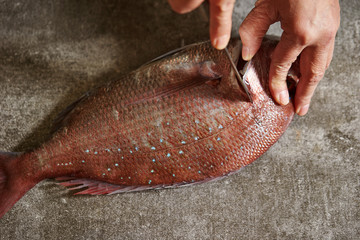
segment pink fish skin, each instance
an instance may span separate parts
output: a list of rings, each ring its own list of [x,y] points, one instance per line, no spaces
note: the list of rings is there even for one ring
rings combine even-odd
[[[110,194],[122,192],[185,185],[218,179],[235,172],[259,157],[282,135],[293,118],[294,110],[292,102],[285,106],[276,105],[271,97],[268,85],[268,74],[271,54],[278,41],[266,38],[257,54],[245,68],[244,78],[247,83],[253,102],[249,102],[243,90],[238,84],[226,54],[211,47],[209,42],[190,45],[147,64],[117,80],[108,83],[88,93],[61,114],[57,122],[56,130],[51,139],[32,151],[17,155],[5,153],[0,154],[0,217],[4,215],[25,193],[43,179],[58,178],[63,186],[69,186],[73,189],[82,189],[75,194]],[[228,49],[241,71],[245,63],[239,59],[241,48],[240,40],[232,39]],[[289,74],[289,78],[296,80],[296,74]],[[296,63],[291,71],[296,72]]]

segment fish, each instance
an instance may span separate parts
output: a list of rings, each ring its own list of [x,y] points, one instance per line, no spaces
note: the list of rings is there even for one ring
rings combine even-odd
[[[34,150],[22,153],[0,152],[0,218],[28,191],[44,179],[55,178],[59,184],[73,190],[75,194],[100,195],[184,186],[218,180],[238,171],[262,155],[269,147],[275,143],[288,127],[294,116],[294,107],[292,101],[284,106],[277,105],[271,96],[268,83],[271,54],[279,41],[271,37],[265,37],[256,55],[247,63],[240,58],[242,45],[240,39],[232,38],[227,48],[247,85],[252,103],[237,80],[227,55],[222,51],[214,49],[208,41],[189,45],[166,54],[147,63],[135,70],[88,92],[62,112],[54,122],[54,130],[50,138]],[[292,82],[295,87],[299,77],[298,65],[295,61],[288,75],[288,82]]]

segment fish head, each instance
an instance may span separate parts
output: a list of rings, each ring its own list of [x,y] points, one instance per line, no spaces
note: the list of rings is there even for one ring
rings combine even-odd
[[[237,68],[246,85],[251,96],[254,102],[261,100],[264,100],[264,98],[273,100],[271,94],[269,86],[269,73],[271,60],[271,56],[275,48],[279,41],[279,38],[274,36],[266,36],[263,40],[261,46],[253,58],[249,61],[243,60],[241,56],[242,48],[242,44],[239,38],[232,38],[229,43],[228,48],[234,63],[236,63]],[[297,84],[301,75],[300,72],[299,57],[292,65],[287,75],[287,79],[286,80],[289,92],[290,99],[294,99],[295,92]],[[234,71],[230,70],[228,75],[224,74],[223,75],[224,84],[243,100],[249,100],[245,91],[238,83]]]

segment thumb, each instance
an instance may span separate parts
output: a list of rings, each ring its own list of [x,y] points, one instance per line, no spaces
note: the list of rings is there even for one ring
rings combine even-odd
[[[265,1],[259,0],[255,3],[255,7],[252,10],[247,16],[242,23],[239,29],[239,34],[243,45],[242,52],[242,56],[244,60],[248,61],[255,55],[261,44],[263,38],[269,28],[270,25],[278,21],[278,15],[274,8],[270,2],[271,1]]]

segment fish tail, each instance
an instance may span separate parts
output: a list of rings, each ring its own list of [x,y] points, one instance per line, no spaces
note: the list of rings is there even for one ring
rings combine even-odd
[[[0,219],[23,195],[35,185],[31,181],[27,181],[21,178],[21,176],[16,171],[17,161],[19,153],[10,153],[0,152]]]

